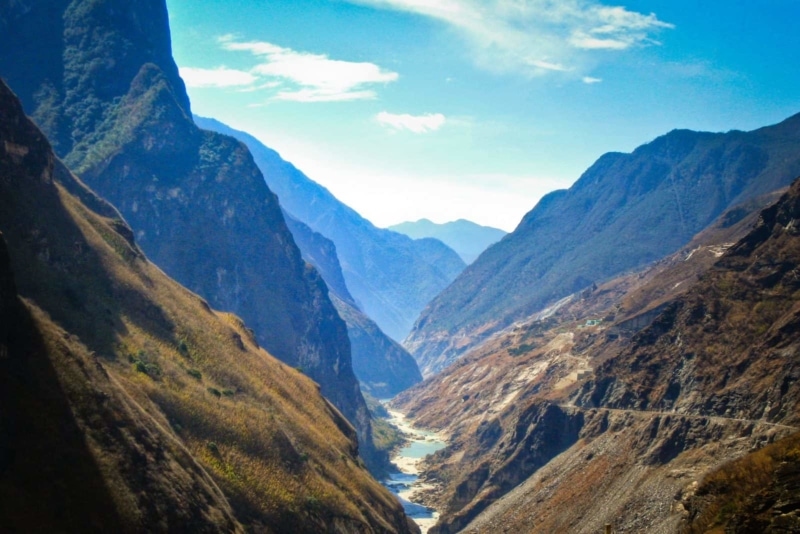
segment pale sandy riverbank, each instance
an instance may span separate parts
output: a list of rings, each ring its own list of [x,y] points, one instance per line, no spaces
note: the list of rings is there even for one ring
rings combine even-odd
[[[392,476],[385,483],[402,501],[408,515],[420,526],[423,534],[437,522],[439,514],[435,511],[414,502],[416,493],[422,490],[431,488],[431,486],[419,480],[420,462],[425,456],[443,448],[446,444],[442,436],[435,433],[417,429],[410,424],[402,413],[394,410],[388,410],[390,415],[389,422],[409,437],[409,443],[400,449],[392,458],[393,463],[397,466],[401,473]]]

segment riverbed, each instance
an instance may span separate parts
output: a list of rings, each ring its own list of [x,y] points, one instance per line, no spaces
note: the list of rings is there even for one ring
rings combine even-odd
[[[429,485],[419,480],[419,463],[424,457],[445,447],[446,444],[442,437],[435,433],[415,428],[409,423],[401,412],[388,409],[390,416],[389,422],[409,437],[409,442],[392,457],[393,462],[401,472],[392,475],[384,483],[390,490],[398,496],[408,516],[412,518],[420,527],[423,534],[437,522],[439,514],[435,510],[414,502],[416,493],[421,490],[430,489]]]

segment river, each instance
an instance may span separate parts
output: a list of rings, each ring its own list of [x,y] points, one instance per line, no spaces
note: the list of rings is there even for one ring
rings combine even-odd
[[[439,513],[434,510],[413,501],[415,492],[431,487],[419,479],[419,463],[424,457],[445,447],[446,443],[438,434],[415,428],[406,419],[403,413],[388,409],[390,416],[389,423],[395,426],[409,437],[409,442],[393,456],[392,460],[402,472],[391,475],[384,483],[400,500],[408,516],[412,518],[420,527],[423,534],[437,522]]]

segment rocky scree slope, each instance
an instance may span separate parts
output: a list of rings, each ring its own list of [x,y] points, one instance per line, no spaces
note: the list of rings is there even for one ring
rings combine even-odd
[[[346,328],[328,298],[326,286],[315,270],[305,264],[284,222],[276,196],[269,190],[246,148],[233,138],[198,129],[192,121],[188,98],[172,57],[165,0],[130,1],[76,0],[47,6],[24,3],[4,4],[0,18],[9,31],[0,32],[0,47],[17,52],[0,56],[0,73],[7,76],[28,111],[57,142],[58,153],[91,187],[120,210],[135,232],[138,243],[153,261],[182,284],[206,298],[213,307],[238,313],[254,331],[256,338],[269,352],[292,366],[299,367],[320,384],[324,393],[357,428],[364,458],[377,470],[386,461],[373,449],[369,415],[352,368]],[[37,59],[36,68],[30,71],[20,57]],[[16,28],[27,28],[32,31],[22,34]]]
[[[140,532],[414,532],[396,499],[370,476],[359,460],[356,431],[320,393],[318,384],[264,352],[238,317],[212,310],[204,300],[177,284],[146,259],[119,213],[89,190],[56,159],[44,135],[26,118],[19,102],[4,83],[0,82],[0,291],[0,525],[9,531]]]
[[[288,214],[285,214],[287,224],[305,259],[317,268],[331,289],[330,297],[340,316],[346,323],[351,346],[353,369],[361,385],[362,389],[378,399],[388,398],[420,382],[422,378],[415,360],[403,347],[383,333],[376,323],[360,311],[348,291],[342,275],[335,246],[331,241]]]
[[[800,174],[800,114],[778,124],[750,132],[734,131],[720,134],[675,130],[627,154],[613,153],[602,156],[569,190],[556,191],[544,197],[511,234],[485,252],[425,308],[404,344],[419,362],[423,375],[428,377],[495,332],[528,317],[568,295],[658,259],[679,249],[727,208],[787,185],[791,177]]]
[[[595,532],[607,521],[622,531],[674,532],[687,522],[697,486],[713,468],[798,429],[798,374],[797,283],[792,272],[800,258],[800,241],[794,222],[800,214],[800,184],[795,184],[779,203],[763,211],[757,227],[734,245],[726,242],[746,228],[745,207],[725,214],[714,228],[698,236],[692,247],[657,265],[573,297],[547,315],[494,338],[443,372],[400,396],[396,402],[419,424],[448,433],[451,444],[429,462],[425,476],[438,486],[426,499],[444,511],[437,532],[492,532],[513,530]],[[649,297],[662,303],[652,307],[641,304]]]
[[[452,282],[466,265],[456,253],[440,241],[432,239],[413,240],[402,234],[378,228],[336,198],[325,188],[315,182],[249,134],[235,130],[215,120],[195,117],[201,127],[233,136],[247,145],[271,189],[279,196],[282,206],[296,218],[335,243],[347,285],[360,309],[394,340],[400,342],[406,337],[418,315],[428,302]]]

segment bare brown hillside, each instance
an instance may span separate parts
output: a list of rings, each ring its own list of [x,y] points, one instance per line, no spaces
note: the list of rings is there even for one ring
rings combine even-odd
[[[795,185],[777,206],[763,211],[755,230],[755,204],[723,215],[718,223],[679,252],[644,269],[569,297],[525,323],[518,324],[491,339],[448,369],[399,397],[398,403],[419,424],[447,432],[452,444],[429,460],[426,476],[440,488],[427,494],[428,502],[445,511],[436,532],[554,532],[595,532],[611,522],[617,531],[674,532],[685,518],[687,505],[706,472],[797,429],[797,406],[795,379],[796,336],[793,329],[796,298],[791,266],[800,260],[791,214],[800,186]],[[691,314],[702,303],[715,313]]]

